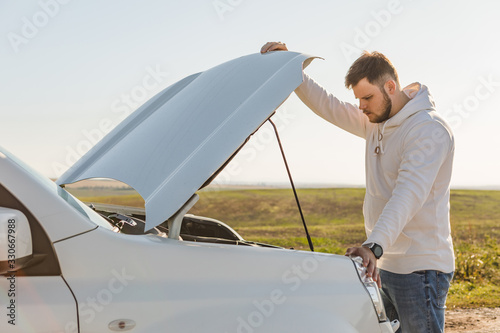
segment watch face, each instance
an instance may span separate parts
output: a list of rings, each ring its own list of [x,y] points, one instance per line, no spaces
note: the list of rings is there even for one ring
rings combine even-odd
[[[377,245],[376,244],[373,248],[373,252],[376,257],[379,258],[382,256],[382,252],[383,252],[381,247]]]

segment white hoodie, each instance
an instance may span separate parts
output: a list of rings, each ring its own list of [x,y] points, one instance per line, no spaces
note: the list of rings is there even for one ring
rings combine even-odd
[[[363,209],[367,239],[364,244],[373,242],[382,246],[384,253],[378,264],[379,268],[395,273],[406,274],[416,271],[430,269],[448,273],[454,271],[454,257],[449,218],[449,189],[454,151],[454,139],[450,128],[436,112],[434,103],[427,87],[415,82],[403,90],[411,100],[396,114],[384,122],[377,124],[371,123],[357,106],[340,101],[304,73],[304,81],[295,91],[301,100],[317,114],[326,120],[351,133],[366,139],[365,163],[366,167],[366,191]]]

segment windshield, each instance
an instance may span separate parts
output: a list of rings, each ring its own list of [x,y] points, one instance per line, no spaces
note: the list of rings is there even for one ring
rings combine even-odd
[[[96,224],[111,230],[113,229],[110,223],[82,202],[76,198],[64,189],[60,187],[53,183],[57,189],[57,194],[70,205],[80,213],[89,219]]]
[[[85,217],[87,218],[97,225],[111,230],[113,229],[111,225],[106,220],[68,192],[64,189],[60,187],[48,178],[43,176],[19,159],[0,146],[0,153],[2,153],[17,164],[24,169],[41,184],[42,184],[49,190],[55,193],[72,207]]]

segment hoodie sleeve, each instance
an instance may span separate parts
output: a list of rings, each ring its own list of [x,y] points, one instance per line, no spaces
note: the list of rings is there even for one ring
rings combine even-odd
[[[448,127],[436,120],[431,120],[417,125],[410,130],[403,143],[401,153],[401,161],[395,187],[389,200],[385,206],[365,244],[374,242],[382,246],[384,250],[391,248],[402,233],[404,228],[426,203],[432,202],[434,193],[440,193],[449,190],[449,176],[451,172],[454,149],[454,139]],[[428,216],[429,219],[436,219],[436,216]]]
[[[359,108],[352,104],[340,101],[312,79],[305,73],[303,75],[303,82],[295,91],[298,97],[313,111],[318,115],[329,122],[359,137],[366,138],[367,128],[369,121]]]

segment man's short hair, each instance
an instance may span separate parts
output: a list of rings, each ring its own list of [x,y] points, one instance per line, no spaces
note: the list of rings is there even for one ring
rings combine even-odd
[[[378,86],[382,89],[384,84],[389,80],[392,79],[399,85],[399,78],[396,70],[387,57],[381,53],[375,51],[373,52],[364,51],[362,55],[352,64],[345,78],[345,84],[346,88],[350,89],[358,84],[363,78],[367,78],[368,82]]]

